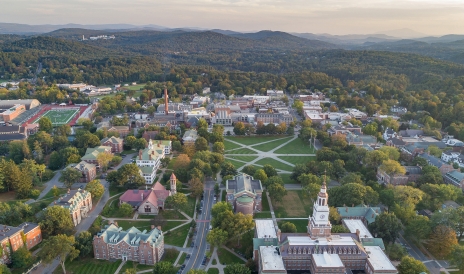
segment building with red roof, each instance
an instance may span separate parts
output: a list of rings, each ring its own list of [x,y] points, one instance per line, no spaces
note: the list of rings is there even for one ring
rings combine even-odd
[[[174,194],[175,194],[175,188],[174,186],[174,191],[165,190],[167,189],[157,181],[152,188],[144,190],[135,189],[127,190],[119,199],[119,203],[120,205],[124,203],[130,204],[139,214],[158,214],[160,209],[164,209],[166,198]],[[171,187],[173,182],[171,181]]]

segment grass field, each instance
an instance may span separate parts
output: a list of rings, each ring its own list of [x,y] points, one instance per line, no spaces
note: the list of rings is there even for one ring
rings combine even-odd
[[[283,163],[277,160],[270,158],[263,158],[255,163],[255,164],[260,165],[264,165],[268,164],[272,166],[277,169],[288,171],[293,171],[293,167]]]
[[[277,218],[288,218],[294,217],[298,218],[303,217],[308,217],[312,210],[312,204],[311,200],[306,197],[305,198],[302,190],[288,190],[287,195],[283,197],[282,202],[272,201],[273,206],[275,214]]]
[[[218,257],[221,264],[225,264],[228,265],[234,263],[244,264],[245,262],[235,255],[227,250],[223,248],[219,248],[217,252],[218,252]]]
[[[306,219],[293,219],[295,220],[289,219],[285,219],[287,220],[282,220],[278,222],[278,226],[280,227],[284,222],[288,222],[292,223],[296,226],[297,230],[297,233],[306,233],[307,231],[308,220]]]
[[[247,162],[250,162],[257,158],[257,156],[228,156],[235,160],[239,160]]]
[[[254,234],[254,230],[250,230],[244,234],[242,234],[240,239],[239,246],[237,246],[238,242],[237,239],[233,239],[228,242],[227,242],[226,246],[228,247],[235,252],[239,252],[245,255],[246,258],[251,258],[252,254],[253,240]],[[244,264],[245,262],[241,260],[237,263]],[[236,256],[235,255],[230,253],[233,256],[238,259],[241,259]],[[219,259],[221,263],[222,262],[220,257]]]
[[[151,229],[151,222],[149,221],[136,221],[120,220],[116,220],[116,221],[118,224],[118,226],[123,228],[123,230],[126,230],[132,227],[136,227],[138,229],[142,231],[146,229],[148,231],[152,230]]]
[[[149,265],[139,264],[135,262],[131,261],[127,261],[121,269],[119,273],[124,273],[127,269],[131,269],[136,268],[137,271],[141,271],[151,269],[155,268],[154,267],[153,265]]]
[[[247,164],[242,162],[241,162],[230,159],[225,159],[226,162],[228,162],[232,163],[235,167],[237,169],[238,169],[243,166]]]
[[[277,139],[274,141],[262,144],[255,145],[251,146],[255,149],[265,152],[267,152],[271,150],[284,143],[289,141],[290,139],[290,137],[285,137],[287,138],[283,138]]]
[[[291,174],[289,173],[281,173],[277,175],[280,176],[282,179],[285,185],[286,184],[291,184],[296,183],[291,179],[290,178]]]
[[[164,235],[164,240],[165,244],[173,245],[175,246],[182,247],[185,241],[189,231],[190,225],[185,225],[175,230],[171,231]]]
[[[267,194],[266,196],[263,192],[262,201],[262,210],[263,212],[270,211],[269,200],[268,202]]]
[[[241,147],[241,146],[232,142],[231,142],[226,139],[224,140],[225,150],[227,150],[239,148]]]
[[[315,156],[278,156],[278,158],[279,158],[290,163],[295,164],[293,165],[300,164],[305,164],[308,162],[316,159]]]
[[[298,138],[275,151],[276,154],[314,154],[315,150],[306,143],[300,139]]]
[[[226,137],[225,140],[229,139],[230,140],[246,145],[252,145],[257,144],[263,142],[270,141],[278,139],[280,139],[286,136],[249,136],[251,137],[246,136],[244,137]]]
[[[228,154],[256,154],[256,152],[250,149],[246,148],[240,148],[238,149],[230,150],[225,152],[226,156]]]
[[[207,272],[207,274],[219,274],[219,269],[215,268],[209,268]]]
[[[69,123],[72,119],[77,114],[79,110],[73,110],[49,110],[42,115],[33,122],[33,123],[37,123],[40,118],[45,117],[49,118],[54,126],[61,125]]]
[[[117,260],[116,262],[112,262],[104,260],[99,260],[88,258],[82,259],[76,259],[70,262],[66,261],[65,265],[67,273],[80,274],[114,274],[121,262],[121,260]],[[55,269],[54,274],[62,274],[62,270],[61,265]]]
[[[272,218],[272,216],[270,212],[269,211],[267,212],[260,212],[254,213],[253,218],[256,219],[263,219]]]
[[[189,195],[190,196],[187,196],[188,203],[185,212],[188,216],[193,217],[195,209],[196,198]]]

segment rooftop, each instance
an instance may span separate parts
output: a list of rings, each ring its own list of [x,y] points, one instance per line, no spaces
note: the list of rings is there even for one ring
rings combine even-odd
[[[356,233],[358,229],[360,233],[359,236],[361,238],[373,238],[373,237],[362,221],[358,219],[343,219],[343,222],[348,229],[349,229],[351,233]]]
[[[277,237],[276,232],[276,228],[273,220],[261,220],[257,219],[255,221],[257,238],[275,238]]]
[[[366,246],[364,247],[368,255],[368,261],[372,267],[375,271],[382,270],[396,270],[395,266],[394,266],[386,255],[379,246]]]
[[[313,260],[316,267],[333,267],[331,268],[338,267],[344,267],[344,265],[340,258],[338,254],[329,254],[326,252],[322,253],[324,254],[312,254]]]
[[[276,249],[276,247],[268,246],[261,246],[259,249],[261,256],[260,255],[261,260],[262,270],[273,271],[280,270],[285,271],[285,269],[284,264],[282,258]]]
[[[306,235],[302,236],[288,236],[287,238],[289,247],[290,246],[306,246],[310,245],[327,246],[335,245],[337,246],[341,245],[346,246],[355,246],[356,244],[353,238],[350,236],[334,235],[333,234],[331,238],[320,237],[322,238],[313,239],[310,237]]]

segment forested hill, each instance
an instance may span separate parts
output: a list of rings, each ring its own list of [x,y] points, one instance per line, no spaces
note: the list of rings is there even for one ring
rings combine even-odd
[[[34,53],[41,57],[50,56],[64,56],[68,58],[75,58],[81,60],[99,58],[117,55],[115,52],[103,48],[85,44],[78,42],[54,38],[48,37],[43,37],[39,36],[25,39],[22,39],[7,43],[4,43],[0,46],[3,52],[29,53]]]
[[[372,44],[372,45],[351,48],[357,50],[361,49],[366,50],[400,52],[410,53],[414,53],[435,58],[449,61],[457,63],[464,64],[464,40],[448,42],[442,42],[430,43],[422,41],[412,40],[402,40],[394,42],[385,42]]]
[[[332,49],[339,48],[333,44],[316,40],[311,40],[294,36],[283,32],[278,32],[264,31],[253,34],[231,34],[227,35],[214,31],[174,31],[166,32],[149,30],[135,31],[113,31],[109,32],[78,29],[62,29],[44,35],[53,37],[76,40],[81,40],[83,35],[87,36],[106,35],[115,35],[117,39],[105,40],[93,40],[85,41],[84,43],[112,49],[116,49],[144,54],[151,54],[159,52],[192,52],[226,50],[237,50],[241,51],[254,50],[311,50]]]

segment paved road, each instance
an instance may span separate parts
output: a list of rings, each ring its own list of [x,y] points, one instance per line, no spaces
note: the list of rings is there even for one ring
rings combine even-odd
[[[191,269],[199,269],[203,268],[202,263],[204,257],[207,250],[206,236],[209,230],[210,223],[211,217],[211,208],[214,203],[214,187],[215,181],[210,179],[205,181],[205,188],[203,201],[203,209],[201,213],[197,217],[197,223],[196,228],[197,234],[194,243],[194,247],[190,258],[186,264],[185,270],[181,273],[187,273]]]
[[[92,224],[99,215],[103,209],[110,197],[109,194],[109,186],[105,179],[100,179],[101,183],[105,186],[105,191],[102,197],[98,203],[93,205],[92,211],[90,213],[88,217],[83,219],[80,224],[77,225],[75,229],[76,233],[75,234],[76,237],[81,231],[86,231],[90,228]],[[32,271],[31,274],[51,274],[57,267],[61,267],[58,260],[54,260],[50,265],[40,265],[37,270]],[[115,169],[116,170],[120,168],[123,165],[131,162],[133,154],[126,156],[123,160]],[[53,179],[46,184],[50,188],[55,184],[51,183],[55,178],[57,183],[62,184],[57,181],[56,177],[59,176],[59,172],[57,172]],[[86,184],[76,184],[72,187],[79,186]],[[45,195],[48,191],[45,194],[41,193],[41,195]],[[58,188],[60,186],[57,184]]]

